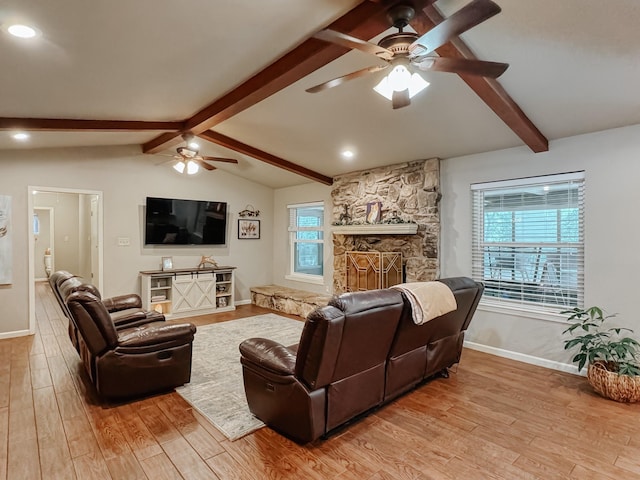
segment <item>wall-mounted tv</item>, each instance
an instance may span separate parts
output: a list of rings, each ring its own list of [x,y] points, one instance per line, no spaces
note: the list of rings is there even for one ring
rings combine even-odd
[[[145,245],[224,245],[226,241],[227,219],[227,202],[189,200],[151,197],[147,197],[146,201],[145,228]]]

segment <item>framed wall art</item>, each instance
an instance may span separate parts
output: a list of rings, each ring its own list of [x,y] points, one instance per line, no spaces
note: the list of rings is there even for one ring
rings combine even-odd
[[[7,195],[0,195],[0,285],[12,284],[12,239],[11,216],[11,207],[12,197]]]
[[[381,212],[382,206],[381,202],[377,201],[375,202],[371,202],[367,203],[366,214],[366,223],[379,223],[381,218]]]
[[[260,239],[260,220],[248,219],[238,219],[238,239]]]

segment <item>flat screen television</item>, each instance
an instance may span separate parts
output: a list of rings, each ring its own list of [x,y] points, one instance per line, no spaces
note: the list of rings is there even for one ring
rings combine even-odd
[[[146,201],[145,226],[145,245],[226,245],[227,215],[227,203],[223,202],[147,197]]]

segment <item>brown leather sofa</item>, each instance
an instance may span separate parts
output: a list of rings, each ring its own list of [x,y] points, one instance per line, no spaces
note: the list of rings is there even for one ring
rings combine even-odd
[[[75,291],[81,290],[90,292],[103,302],[113,321],[116,329],[126,328],[165,320],[164,314],[156,312],[143,310],[140,296],[136,294],[126,294],[110,298],[102,299],[99,291],[95,286],[87,282],[83,278],[63,270],[50,274],[49,283],[62,310],[69,321],[68,333],[73,345],[78,351],[78,332],[66,303],[66,298]]]
[[[110,399],[119,399],[139,396],[170,389],[190,381],[192,345],[196,327],[190,323],[174,324],[164,321],[148,323],[137,326],[127,326],[117,329],[111,316],[101,299],[86,289],[79,288],[66,298],[66,304],[77,329],[79,352],[86,370],[100,395]]]
[[[475,311],[483,291],[483,285],[465,277],[439,280],[451,287],[457,302],[457,309],[421,325],[413,324],[410,304],[399,291],[391,289],[349,293],[333,298],[329,304],[314,311],[308,316],[298,345],[287,347],[268,339],[256,338],[246,340],[240,345],[245,391],[250,411],[275,430],[300,443],[313,441],[367,411],[383,404],[439,373],[447,376],[447,368],[460,361],[464,333]]]

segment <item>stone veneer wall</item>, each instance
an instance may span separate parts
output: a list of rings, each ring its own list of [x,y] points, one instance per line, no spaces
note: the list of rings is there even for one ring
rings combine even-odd
[[[378,201],[382,203],[382,223],[396,215],[405,221],[416,223],[418,227],[417,235],[333,235],[334,271],[333,289],[336,294],[346,292],[346,251],[375,251],[402,252],[406,275],[406,282],[427,281],[437,278],[439,274],[439,254],[440,222],[438,206],[440,195],[439,159],[435,158],[387,166],[371,170],[357,172],[335,177],[331,193],[333,201],[333,222],[339,222],[341,216],[344,212],[344,205],[348,205],[348,212],[353,223],[365,223],[367,203]]]

